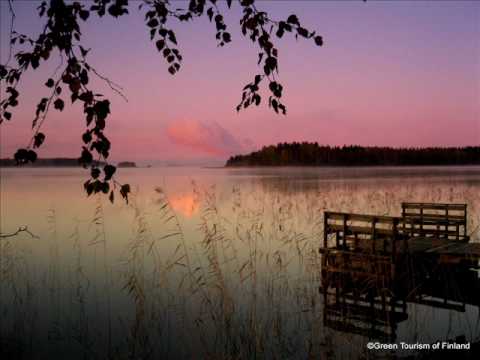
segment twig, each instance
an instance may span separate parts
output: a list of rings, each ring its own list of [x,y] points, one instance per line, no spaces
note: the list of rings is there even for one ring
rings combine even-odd
[[[123,89],[121,86],[112,81],[108,78],[102,75],[94,68],[90,65],[90,68],[95,75],[107,83],[111,89],[124,99],[127,103],[128,101],[128,100],[126,96],[122,93]]]
[[[14,12],[12,1],[14,0],[8,0],[10,14],[11,14],[10,32],[9,41],[9,54],[6,62],[5,65],[8,65],[12,57],[13,50],[13,46],[12,42],[14,30],[14,25],[16,16],[15,11]]]
[[[24,232],[28,233],[32,238],[38,238],[40,237],[36,235],[29,231],[27,226],[20,226],[15,232],[8,234],[0,234],[0,240],[18,235],[19,233]]]

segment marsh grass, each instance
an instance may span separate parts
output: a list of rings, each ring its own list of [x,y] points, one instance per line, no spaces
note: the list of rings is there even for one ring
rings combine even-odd
[[[399,202],[413,199],[434,202],[468,202],[470,230],[480,225],[480,195],[476,184],[427,188],[408,184],[391,184],[382,190],[356,183],[316,183],[307,188],[295,189],[285,182],[260,181],[260,187],[251,192],[248,187],[234,186],[226,193],[213,186],[203,187],[192,182],[192,195],[200,208],[194,228],[185,229],[185,223],[173,208],[167,192],[158,187],[146,199],[137,191],[124,211],[129,224],[116,224],[117,218],[107,215],[107,205],[99,198],[93,202],[91,218],[85,220],[73,219],[67,235],[59,229],[59,216],[54,209],[47,210],[47,235],[40,240],[49,248],[46,262],[33,260],[29,250],[31,239],[20,237],[0,242],[0,354],[19,359],[52,358],[105,359],[276,359],[371,358],[364,345],[367,339],[346,333],[340,333],[323,326],[319,245],[323,230],[322,214],[324,210],[399,215]],[[414,308],[411,332],[414,339],[423,337],[426,330],[418,326],[429,316]],[[468,324],[471,340],[479,339],[479,320]],[[119,233],[111,229],[129,230],[126,243],[119,243]],[[453,328],[458,319],[454,313],[449,320],[449,328]],[[479,242],[479,234],[473,233],[472,239]]]

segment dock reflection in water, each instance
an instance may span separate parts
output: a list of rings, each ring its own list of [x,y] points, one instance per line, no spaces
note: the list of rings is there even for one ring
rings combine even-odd
[[[426,305],[432,307],[464,312],[466,305],[476,306],[480,311],[480,280],[478,276],[478,272],[464,265],[438,265],[432,270],[426,271],[425,266],[418,266],[414,265],[400,272],[399,276],[405,278],[393,284],[397,291],[397,298],[392,297],[392,289],[387,286],[385,279],[382,275],[359,276],[352,273],[339,276],[329,284],[328,289],[322,288],[324,299],[324,325],[333,329],[365,336],[387,342],[395,342],[398,324],[408,319],[407,303],[412,303]],[[377,259],[368,266],[382,266]],[[425,258],[423,265],[428,264],[431,259]]]

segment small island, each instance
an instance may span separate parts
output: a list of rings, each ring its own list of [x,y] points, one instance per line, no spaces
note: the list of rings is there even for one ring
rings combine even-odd
[[[385,147],[365,147],[353,145],[340,147],[322,146],[317,143],[303,142],[295,142],[291,143],[280,143],[276,145],[266,146],[260,150],[244,155],[237,155],[229,158],[225,166],[229,167],[252,166],[417,166],[440,165],[480,165],[480,146],[456,147],[399,148]]]
[[[135,162],[125,161],[121,162],[120,161],[117,165],[117,167],[122,168],[135,168],[137,167]]]

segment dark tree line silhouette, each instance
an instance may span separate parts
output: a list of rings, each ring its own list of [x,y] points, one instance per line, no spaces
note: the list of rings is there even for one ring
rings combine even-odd
[[[317,143],[301,142],[281,143],[276,145],[266,146],[260,150],[246,155],[238,155],[230,157],[225,166],[375,166],[429,165],[457,165],[480,164],[480,146],[457,147],[398,148],[386,147],[365,147],[352,145],[339,147],[323,146]]]

